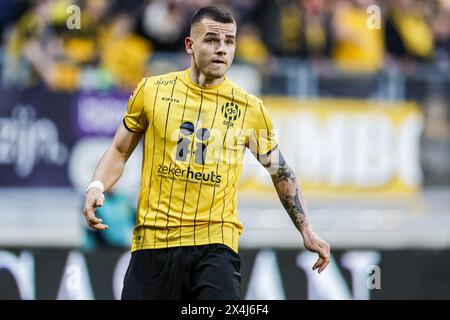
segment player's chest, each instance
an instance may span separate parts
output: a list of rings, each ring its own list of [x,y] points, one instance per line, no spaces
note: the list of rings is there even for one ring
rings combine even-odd
[[[226,94],[198,92],[190,92],[184,95],[180,92],[176,92],[169,96],[163,92],[159,98],[159,103],[155,105],[155,110],[152,121],[153,131],[157,138],[162,139],[169,139],[178,141],[180,137],[194,137],[199,140],[206,141],[212,137],[216,140],[224,139],[237,138],[244,135],[246,127],[246,102],[238,97]]]

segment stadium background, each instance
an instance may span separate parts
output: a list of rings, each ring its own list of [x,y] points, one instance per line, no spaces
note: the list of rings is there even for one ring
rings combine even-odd
[[[417,0],[370,1],[362,0],[238,0],[210,1],[206,0],[48,1],[1,0],[0,10],[0,299],[113,299],[119,297],[123,275],[128,261],[128,247],[139,183],[140,149],[129,160],[125,174],[101,213],[111,227],[107,232],[95,234],[87,230],[81,213],[83,193],[95,166],[121,120],[132,88],[143,77],[187,67],[190,61],[183,51],[183,40],[188,31],[188,19],[197,7],[214,4],[229,7],[238,19],[238,51],[229,77],[264,100],[274,120],[286,159],[297,172],[305,194],[313,227],[333,248],[331,265],[320,277],[309,269],[315,256],[303,250],[300,237],[277,199],[269,178],[251,156],[247,158],[240,187],[239,212],[245,230],[240,244],[243,278],[243,297],[250,299],[417,299],[450,298],[450,126],[450,2]]]

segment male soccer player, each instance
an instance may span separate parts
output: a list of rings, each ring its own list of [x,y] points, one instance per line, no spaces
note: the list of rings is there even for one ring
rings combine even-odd
[[[230,13],[215,7],[203,7],[192,16],[190,36],[185,38],[185,47],[192,60],[187,70],[146,78],[140,82],[130,98],[123,122],[117,131],[111,145],[99,161],[91,183],[87,189],[84,211],[88,224],[94,229],[103,230],[108,228],[95,214],[95,209],[104,203],[103,191],[112,187],[122,174],[125,163],[143,135],[144,139],[141,184],[136,225],[132,241],[132,256],[125,276],[122,299],[240,299],[240,259],[238,253],[238,241],[243,228],[237,216],[237,186],[241,171],[244,151],[247,147],[270,173],[276,190],[283,205],[302,236],[305,248],[320,255],[313,267],[320,273],[327,267],[330,257],[330,246],[316,235],[307,221],[305,205],[294,174],[282,157],[273,133],[272,122],[262,102],[226,78],[226,73],[233,61],[236,45],[236,22]]]

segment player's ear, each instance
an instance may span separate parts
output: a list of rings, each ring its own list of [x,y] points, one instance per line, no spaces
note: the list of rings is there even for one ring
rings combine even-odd
[[[193,55],[193,39],[190,37],[186,37],[185,40],[185,47],[186,51],[189,55]]]

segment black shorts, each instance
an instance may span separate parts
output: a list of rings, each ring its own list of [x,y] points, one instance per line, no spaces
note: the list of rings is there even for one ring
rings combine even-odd
[[[160,249],[149,249],[134,251],[131,258],[124,280],[122,295],[123,300],[135,299],[198,300],[235,300],[240,299],[241,278],[240,267],[240,256],[228,247],[222,244],[209,244],[198,246],[189,246]]]

